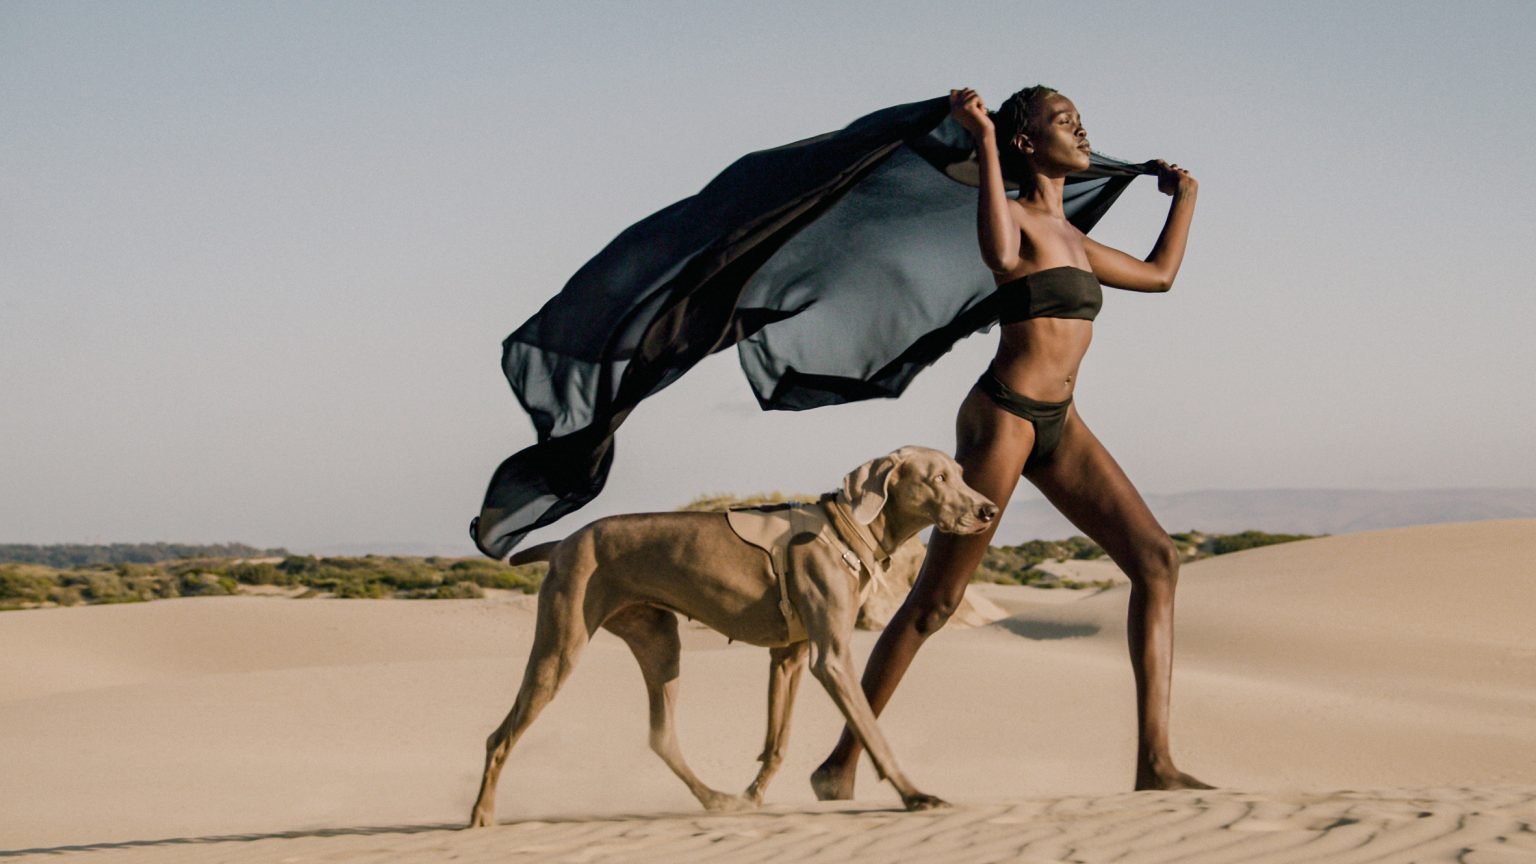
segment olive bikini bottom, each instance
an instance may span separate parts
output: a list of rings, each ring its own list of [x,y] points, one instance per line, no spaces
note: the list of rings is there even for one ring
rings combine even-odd
[[[1060,441],[1072,398],[1059,402],[1047,402],[1033,399],[1016,392],[999,379],[989,366],[974,386],[1004,410],[1032,423],[1035,429],[1034,443],[1024,466],[1026,472],[1034,466],[1049,461]]]

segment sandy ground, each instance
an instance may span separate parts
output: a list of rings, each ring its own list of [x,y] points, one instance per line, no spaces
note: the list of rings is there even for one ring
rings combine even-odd
[[[707,815],[646,746],[645,694],[634,662],[618,639],[600,634],[569,683],[513,752],[501,784],[497,828],[459,832],[475,793],[486,735],[508,710],[530,644],[533,615],[526,598],[401,602],[235,597],[0,613],[0,859],[93,861],[765,861],[1280,862],[1536,862],[1536,520],[1421,527],[1334,537],[1243,552],[1186,566],[1180,585],[1173,744],[1183,768],[1223,788],[1214,792],[1130,793],[1135,716],[1124,639],[1125,586],[1097,593],[978,586],[1011,617],[981,628],[945,630],[927,645],[881,722],[905,770],[921,788],[955,803],[952,809],[909,815],[866,765],[855,802],[816,803],[805,779],[836,737],[841,720],[809,675],[798,703],[789,756],[761,812]],[[678,725],[692,767],[713,786],[739,790],[752,778],[763,731],[767,652],[688,630]],[[875,634],[857,634],[861,657]]]

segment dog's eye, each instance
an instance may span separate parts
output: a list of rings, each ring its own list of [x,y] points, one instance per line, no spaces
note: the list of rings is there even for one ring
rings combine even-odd
[[[934,479],[936,483],[944,483],[946,478],[944,474],[941,473],[936,475]]]

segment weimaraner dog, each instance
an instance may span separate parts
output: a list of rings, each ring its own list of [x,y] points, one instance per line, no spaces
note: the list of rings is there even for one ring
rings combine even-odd
[[[905,447],[860,466],[845,477],[841,489],[812,504],[785,507],[776,512],[679,512],[615,516],[598,520],[557,543],[539,545],[512,557],[513,564],[547,559],[551,565],[539,593],[534,641],[522,683],[510,713],[488,740],[484,774],[469,826],[493,824],[497,778],[512,747],[565,681],[597,628],[605,627],[627,643],[640,664],[650,699],[650,746],[708,810],[738,810],[760,805],[767,783],[781,764],[794,696],[809,648],[812,674],[823,684],[871,757],[880,775],[895,786],[908,810],[944,806],[944,801],[919,791],[899,769],[860,687],[849,641],[861,599],[894,549],[929,524],[949,533],[980,533],[996,518],[999,508],[964,483],[960,466],[949,455],[927,448]],[[679,612],[734,639],[771,648],[767,735],[759,773],[741,796],[706,787],[688,767],[678,746],[673,719],[679,672]]]

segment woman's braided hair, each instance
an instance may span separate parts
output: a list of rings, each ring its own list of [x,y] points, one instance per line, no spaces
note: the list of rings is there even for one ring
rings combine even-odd
[[[1039,84],[1022,89],[1010,96],[999,109],[991,114],[1001,163],[1007,178],[1020,182],[1033,176],[1024,155],[1011,143],[1020,132],[1037,139],[1039,133],[1039,111],[1045,98],[1059,92],[1053,88]]]

